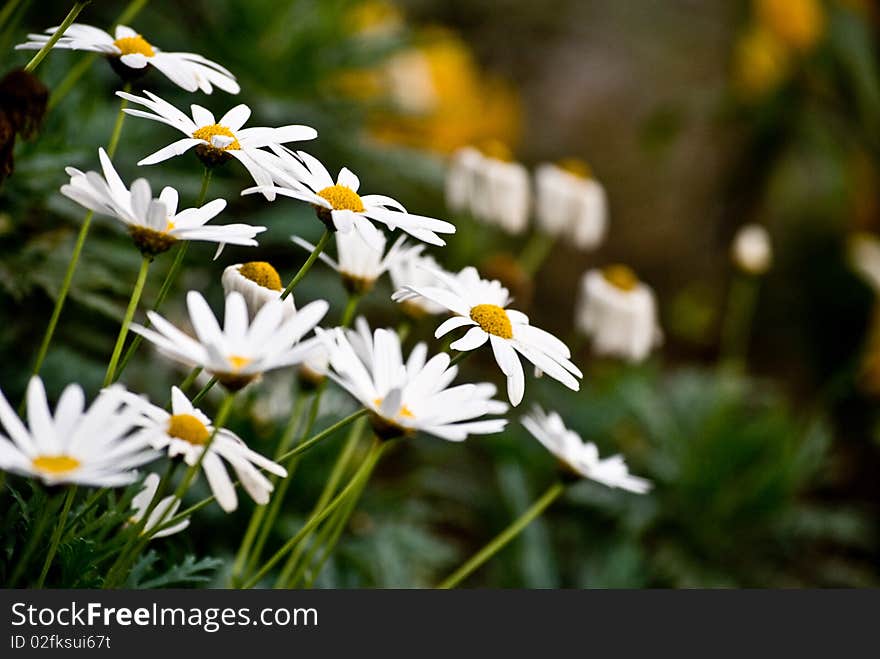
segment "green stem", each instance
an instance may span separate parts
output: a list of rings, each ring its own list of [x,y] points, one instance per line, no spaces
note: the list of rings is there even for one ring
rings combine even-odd
[[[129,327],[142,295],[152,257],[145,255],[142,260],[139,272],[124,316],[104,379],[103,386],[106,387],[115,381],[117,365],[127,336]]]
[[[330,436],[338,430],[342,428],[368,413],[367,408],[362,408],[339,421],[307,440],[288,451],[279,457],[280,461],[287,460],[308,450],[316,444]]]
[[[460,363],[466,359],[473,351],[464,351],[459,353],[450,360],[449,367],[454,366]]]
[[[194,406],[200,403],[201,401],[213,387],[218,381],[218,376],[213,376],[192,399],[191,402]],[[186,378],[189,379],[189,376]]]
[[[504,547],[541,514],[564,492],[565,487],[563,483],[557,482],[550,487],[533,505],[451,575],[436,587],[440,589],[450,589],[456,586]]]
[[[202,367],[194,367],[184,380],[181,383],[179,387],[180,390],[185,393],[192,385],[201,373],[203,369]]]
[[[332,237],[332,232],[328,229],[326,229],[312,252],[296,274],[284,290],[281,295],[282,300],[289,296],[297,284],[303,279]]]
[[[124,122],[126,115],[124,111],[128,104],[128,99],[122,98],[120,104],[120,109],[117,115],[112,133],[108,144],[107,153],[108,157],[112,160],[118,147]],[[131,92],[131,83],[124,83],[123,92]]]
[[[363,481],[362,486],[350,496],[348,501],[326,525],[328,533],[322,530],[322,535],[316,539],[316,547],[323,547],[320,557],[310,570],[307,579],[304,583],[304,588],[311,588],[338,544],[342,534],[347,526],[349,520],[356,509],[359,500],[367,481]],[[307,558],[306,564],[310,563]]]
[[[89,0],[82,2],[76,2],[61,24],[46,43],[34,56],[23,69],[27,72],[32,73],[75,20],[81,11],[89,4]]]
[[[7,2],[0,11],[0,29],[4,26],[6,22],[13,13],[20,3],[21,0],[8,0]]]
[[[80,59],[75,66],[72,67],[64,78],[55,88],[50,99],[48,107],[50,110],[56,106],[76,84],[89,68],[98,55],[95,53],[89,53]],[[120,24],[126,24],[136,17],[146,4],[148,0],[133,0],[129,4],[123,11],[111,27],[111,33],[114,26]]]
[[[243,588],[247,589],[252,588],[259,583],[290,549],[298,544],[302,537],[308,534],[333,512],[348,496],[359,484],[366,474],[370,473],[373,467],[387,448],[391,445],[393,441],[382,442],[377,440],[374,444],[364,462],[348,484],[318,515],[312,518],[269,559],[257,572],[253,577],[244,584]]]
[[[356,310],[361,297],[359,294],[352,294],[348,297],[341,321],[341,327],[349,327],[353,321]]]
[[[532,233],[529,240],[520,255],[519,260],[520,266],[528,275],[533,276],[540,268],[546,259],[555,244],[555,238],[541,231],[537,230]]]
[[[14,588],[29,565],[31,557],[37,553],[37,546],[42,537],[44,529],[50,517],[57,509],[55,505],[50,505],[52,501],[47,501],[45,505],[41,506],[37,517],[29,531],[32,531],[23,551],[18,557],[17,564],[8,583],[3,587],[10,588]]]
[[[37,589],[42,588],[58,548],[66,523],[68,515],[76,495],[77,490],[77,486],[71,484],[68,489],[61,513],[50,541],[49,550],[47,554],[39,577],[35,587]]]
[[[71,286],[73,277],[81,255],[94,213],[90,211],[86,214],[81,227],[63,281],[56,300],[50,320],[43,338],[32,371],[32,375],[38,375],[46,356],[68,294]],[[119,112],[107,152],[108,156],[111,160],[115,154],[125,115],[123,111],[128,102],[123,99],[121,103]],[[126,85],[125,90],[130,89],[130,85]]]
[[[741,372],[745,366],[751,325],[758,296],[759,278],[752,275],[737,273],[732,280],[722,328],[719,366],[723,369],[728,369],[734,372]]]

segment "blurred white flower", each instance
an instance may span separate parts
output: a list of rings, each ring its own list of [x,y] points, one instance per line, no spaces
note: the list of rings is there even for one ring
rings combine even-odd
[[[358,195],[360,182],[357,176],[346,168],[341,169],[335,182],[325,167],[316,158],[302,151],[295,152],[282,147],[273,147],[274,154],[268,154],[267,166],[280,187],[257,187],[246,190],[241,194],[261,192],[267,195],[276,193],[310,203],[318,209],[318,215],[327,227],[342,233],[348,233],[353,229],[360,233],[364,240],[377,251],[383,251],[384,245],[382,233],[372,222],[380,222],[393,231],[398,228],[421,241],[441,246],[446,244],[436,233],[454,233],[456,229],[451,223],[430,217],[411,214],[398,202],[390,197],[382,195]]]
[[[355,330],[336,329],[330,332],[319,331],[319,336],[328,346],[331,369],[328,375],[370,411],[376,433],[385,438],[412,434],[419,431],[452,441],[463,441],[469,434],[489,434],[500,432],[507,423],[506,419],[478,419],[488,414],[503,414],[508,409],[506,404],[493,400],[496,390],[494,385],[487,383],[450,386],[458,371],[457,366],[450,366],[449,354],[440,353],[427,360],[427,346],[423,343],[417,344],[404,362],[399,336],[392,330],[376,329],[372,334],[365,320],[358,318]]]
[[[234,264],[224,269],[221,280],[226,296],[235,291],[243,295],[248,309],[250,319],[253,320],[256,315],[265,304],[279,299],[283,290],[282,281],[277,271],[270,263],[263,261],[254,261],[241,264]],[[282,301],[284,318],[288,319],[296,312],[293,294],[291,293]]]
[[[177,85],[189,92],[199,90],[210,95],[214,85],[227,92],[236,94],[241,90],[233,74],[220,65],[197,54],[182,52],[163,52],[128,26],[118,25],[113,36],[103,30],[89,25],[75,23],[70,25],[62,37],[54,44],[53,48],[96,52],[109,58],[114,65],[118,62],[125,68],[119,71],[123,77],[129,79],[138,75],[150,64]],[[44,34],[28,34],[28,42],[17,45],[16,49],[41,49],[50,39],[58,27],[54,27],[46,30]]]
[[[211,225],[206,224],[226,207],[226,200],[216,199],[198,208],[188,208],[178,212],[178,193],[174,188],[165,187],[157,198],[153,198],[150,183],[142,178],[135,180],[130,189],[126,187],[103,148],[98,153],[104,175],[91,171],[84,173],[72,167],[66,169],[71,181],[61,187],[62,194],[84,207],[103,215],[111,216],[126,225],[136,245],[146,253],[154,255],[169,250],[177,240],[202,241],[219,243],[215,258],[219,256],[226,244],[257,246],[256,236],[267,228],[245,224]]]
[[[559,164],[542,164],[535,170],[536,200],[536,217],[542,229],[551,236],[571,240],[572,244],[580,249],[594,249],[600,244],[606,232],[607,224],[607,201],[604,187],[590,175],[590,169],[576,161],[567,160]]]
[[[850,264],[854,269],[875,292],[875,294],[880,294],[880,239],[869,233],[857,233],[850,238],[848,244],[848,253]]]
[[[362,294],[371,290],[379,277],[385,272],[410,249],[403,246],[405,236],[400,236],[385,253],[386,238],[380,235],[379,243],[383,246],[378,250],[364,240],[359,232],[352,231],[347,233],[338,233],[336,237],[336,245],[338,260],[334,260],[323,251],[318,257],[339,273],[346,289],[352,294]],[[293,236],[291,240],[311,253],[315,249],[314,245],[297,236]]]
[[[618,488],[640,494],[648,492],[651,488],[650,481],[630,474],[622,456],[616,455],[601,460],[596,445],[590,442],[585,443],[579,435],[566,427],[560,416],[555,412],[545,413],[542,408],[535,406],[530,414],[523,417],[520,422],[537,440],[574,473],[613,488]]]
[[[287,473],[283,467],[250,449],[236,434],[226,428],[214,429],[209,418],[200,410],[194,406],[180,389],[172,387],[172,413],[152,404],[144,398],[130,393],[126,397],[129,405],[140,412],[139,421],[141,428],[137,436],[157,449],[166,450],[169,457],[181,456],[187,465],[192,466],[197,463],[213,433],[213,439],[201,463],[201,468],[218,503],[225,512],[233,512],[237,507],[238,501],[234,485],[228,474],[224,461],[232,468],[244,488],[255,502],[260,505],[267,504],[274,485],[256,468],[263,469],[280,477],[286,477]]]
[[[190,319],[197,336],[193,338],[182,332],[160,315],[151,311],[147,314],[154,329],[135,324],[131,324],[131,329],[153,343],[164,354],[189,366],[199,366],[216,377],[230,390],[239,389],[260,376],[264,372],[299,363],[305,354],[305,349],[299,343],[300,339],[313,329],[330,308],[326,301],[318,300],[310,303],[289,317],[285,317],[283,304],[280,298],[265,302],[251,322],[244,296],[234,291],[226,296],[224,326],[222,330],[202,294],[191,290],[186,296]]]
[[[130,484],[138,478],[134,469],[157,458],[157,454],[144,439],[130,433],[136,428],[138,413],[123,404],[123,386],[115,385],[101,391],[90,407],[86,410],[84,392],[78,384],[69,384],[62,392],[53,415],[49,408],[43,383],[39,376],[32,376],[27,389],[27,428],[0,391],[0,400],[0,469],[22,475],[38,478],[48,485],[70,483],[100,487],[116,487]]]
[[[737,232],[731,246],[731,256],[735,265],[748,274],[757,275],[763,274],[770,268],[772,261],[772,246],[769,233],[763,226],[755,224],[743,225]]]
[[[169,495],[160,500],[151,511],[141,532],[142,536],[148,534],[158,526],[172,519],[177,512],[181,503],[180,499],[172,495]],[[156,494],[160,480],[158,474],[152,473],[145,478],[142,490],[132,499],[132,507],[134,511],[130,517],[130,523],[136,525],[141,521]],[[166,537],[187,529],[191,520],[187,517],[178,522],[152,534],[151,537],[156,538]]]
[[[438,286],[405,286],[391,298],[400,303],[420,296],[441,304],[456,315],[443,322],[434,333],[439,338],[458,328],[471,326],[466,335],[449,345],[452,350],[466,351],[477,349],[489,341],[498,365],[507,378],[508,397],[512,405],[517,406],[523,398],[525,385],[524,373],[517,351],[542,371],[571,389],[577,391],[582,373],[570,360],[570,351],[564,343],[546,331],[530,325],[528,317],[519,311],[504,308],[511,302],[508,292],[497,280],[482,280],[475,268],[467,267],[454,277],[439,271],[432,271]]]
[[[191,105],[192,118],[149,91],[144,91],[145,97],[119,91],[117,95],[133,103],[146,107],[150,112],[138,109],[126,108],[125,113],[166,124],[178,130],[187,136],[140,160],[137,165],[152,165],[182,154],[195,147],[198,156],[206,166],[213,166],[234,158],[241,162],[259,186],[271,186],[272,178],[265,168],[265,161],[272,155],[261,149],[296,141],[312,140],[318,135],[313,128],[302,125],[289,125],[276,128],[266,127],[242,128],[252,114],[250,108],[243,104],[233,107],[217,121],[212,113],[204,107],[195,104]],[[274,195],[268,188],[265,192],[267,199],[273,199]]]
[[[408,249],[390,264],[388,269],[393,288],[397,290],[407,286],[427,286],[435,283],[436,279],[432,272],[439,271],[452,275],[446,272],[432,256],[422,254],[422,246],[415,246]],[[447,312],[446,307],[423,297],[415,296],[401,301],[401,306],[406,313],[415,318],[421,317],[425,315],[435,315]]]
[[[480,221],[499,226],[509,234],[520,234],[527,228],[530,205],[530,181],[527,169],[519,163],[513,161],[507,149],[501,145],[493,142],[482,152],[472,147],[466,147],[454,153],[451,159],[446,180],[446,202],[452,210],[460,212],[467,211]]]
[[[619,264],[601,269],[589,270],[582,278],[580,295],[576,310],[576,326],[592,340],[593,349],[597,354],[617,356],[632,361],[642,361],[662,339],[662,333],[658,324],[655,298],[652,290],[638,279],[630,268]]]

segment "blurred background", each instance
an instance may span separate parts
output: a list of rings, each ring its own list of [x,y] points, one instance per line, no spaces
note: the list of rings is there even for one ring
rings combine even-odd
[[[558,0],[541,4],[519,0],[322,0],[196,0],[186,3],[152,0],[130,24],[163,50],[195,51],[221,63],[238,76],[242,94],[188,95],[152,71],[141,84],[181,107],[194,101],[220,114],[240,101],[253,107],[252,125],[309,124],[319,129],[319,140],[304,147],[335,170],[346,164],[360,175],[365,190],[390,194],[415,212],[452,219],[460,228],[446,249],[431,251],[450,270],[472,263],[505,280],[532,321],[577,346],[575,361],[586,371],[581,393],[572,393],[547,378],[529,381],[526,400],[559,410],[570,426],[606,453],[623,452],[634,473],[653,479],[656,489],[643,498],[583,482],[467,583],[495,587],[802,587],[877,586],[880,581],[880,452],[877,399],[880,394],[880,317],[870,276],[880,262],[853,258],[852,244],[880,230],[880,14],[869,0]],[[373,480],[335,555],[315,581],[322,587],[420,587],[434,584],[529,505],[554,478],[554,460],[514,422],[507,433],[455,445],[420,436],[390,455]],[[19,399],[76,237],[83,211],[58,193],[67,165],[94,170],[118,108],[112,93],[121,85],[106,62],[97,60],[47,115],[40,135],[15,150],[15,171],[0,188],[0,385],[14,405]],[[442,194],[448,159],[458,148],[502,141],[526,167],[572,157],[586,161],[608,194],[608,235],[597,249],[584,252],[558,240],[533,278],[509,265],[526,240],[448,210]],[[140,257],[121,230],[103,218],[93,228],[43,374],[52,394],[74,379],[97,392]],[[210,246],[190,248],[182,279],[164,312],[182,319],[182,291],[200,289],[218,309],[223,266],[257,258],[271,261],[287,281],[306,256],[288,240],[293,233],[315,241],[323,228],[305,205],[237,195],[248,184],[242,169],[230,166],[216,175],[209,195],[230,201],[223,217],[269,226],[257,251],[231,247],[214,263]],[[648,361],[635,365],[594,356],[572,327],[581,273],[617,261],[630,265],[656,292],[665,342]],[[744,362],[735,370],[718,365],[731,284],[743,276],[730,261],[730,243],[738,228],[750,222],[765,225],[773,241],[773,265],[759,280]],[[159,124],[128,118],[115,162],[125,181],[147,175],[155,189],[170,183],[194,200],[202,169],[191,154],[147,169],[134,163],[178,136]],[[270,376],[235,412],[234,427],[258,450],[269,453],[298,391],[292,375]],[[191,531],[165,541],[169,562],[189,554],[230,558],[251,512],[245,504],[234,516],[210,507],[194,519]],[[343,440],[341,436],[310,453],[295,476],[273,544],[280,543],[301,525]],[[29,60],[11,45],[62,20],[70,2],[21,0],[0,36],[2,73]],[[182,375],[144,347],[122,380],[161,401]],[[299,301],[327,297],[338,321],[345,291],[329,268],[316,268],[296,291]],[[401,322],[384,280],[360,307],[373,326]],[[85,54],[57,50],[40,66],[39,77],[54,91]],[[109,28],[126,6],[125,2],[92,2],[78,21]],[[462,378],[499,380],[491,356],[466,364]],[[321,415],[329,420],[354,404],[331,388]],[[148,304],[172,259],[155,263]],[[430,338],[434,322],[414,326],[410,341]],[[223,571],[198,578],[224,583]]]

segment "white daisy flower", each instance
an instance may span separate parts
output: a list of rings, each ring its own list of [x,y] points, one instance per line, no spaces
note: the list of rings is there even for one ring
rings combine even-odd
[[[358,195],[360,182],[357,176],[345,167],[341,170],[335,182],[324,166],[314,157],[301,151],[295,153],[285,148],[275,147],[266,164],[281,187],[262,188],[258,187],[245,190],[242,194],[261,192],[267,195],[275,193],[308,202],[316,207],[318,216],[327,227],[341,233],[347,233],[354,228],[362,235],[365,241],[378,251],[383,251],[382,233],[372,222],[384,223],[392,231],[399,228],[419,240],[437,245],[446,245],[437,233],[455,233],[455,226],[443,220],[408,213],[398,201],[383,195]]]
[[[156,494],[160,480],[158,474],[152,473],[145,478],[143,488],[132,500],[132,507],[134,511],[129,519],[129,524],[136,525],[140,523]],[[160,500],[151,511],[141,532],[142,536],[148,534],[161,524],[173,518],[180,506],[181,502],[177,497],[170,495]],[[191,520],[187,517],[176,523],[151,535],[152,538],[166,537],[177,533],[187,528]]]
[[[772,263],[772,246],[769,233],[763,226],[755,224],[748,224],[741,227],[737,232],[731,246],[731,257],[735,265],[746,273],[753,275],[761,275],[767,272]]]
[[[399,302],[421,296],[442,305],[455,314],[440,325],[435,332],[435,337],[439,338],[458,328],[470,326],[468,332],[461,338],[450,344],[450,348],[461,351],[475,350],[489,341],[499,367],[507,378],[508,398],[515,407],[522,401],[525,385],[524,371],[517,353],[521,354],[543,372],[575,391],[579,390],[578,378],[582,377],[581,371],[570,360],[570,351],[564,343],[546,331],[530,325],[528,317],[521,312],[505,308],[510,302],[508,291],[496,280],[483,280],[474,267],[467,267],[455,277],[433,270],[434,277],[443,286],[405,286],[394,294],[393,299]]]
[[[215,436],[200,464],[213,493],[224,512],[233,512],[237,507],[238,501],[235,489],[224,462],[230,466],[246,491],[258,505],[267,504],[274,485],[258,470],[263,469],[282,478],[287,476],[286,470],[281,466],[250,449],[236,434],[225,428],[215,430],[210,420],[202,411],[195,407],[180,389],[172,387],[172,413],[152,404],[144,398],[133,395],[127,395],[127,402],[141,413],[139,422],[142,428],[138,435],[155,448],[166,451],[169,457],[181,456],[187,465],[192,466],[197,463],[212,435]]]
[[[265,127],[242,128],[252,114],[250,108],[243,104],[233,107],[217,121],[212,113],[204,107],[195,104],[191,105],[192,118],[149,91],[144,91],[146,98],[119,91],[117,95],[152,111],[126,108],[125,112],[131,115],[158,121],[177,129],[187,136],[140,160],[137,165],[151,165],[182,154],[194,147],[198,156],[206,166],[214,166],[233,158],[239,160],[259,186],[267,186],[266,197],[271,200],[275,196],[269,189],[274,181],[261,162],[270,155],[260,147],[275,146],[290,142],[314,139],[318,134],[313,128],[302,125],[289,125],[277,128]]]
[[[124,406],[122,399],[123,387],[116,385],[102,391],[87,410],[82,388],[77,384],[69,384],[61,394],[53,415],[49,408],[43,383],[37,375],[30,380],[27,390],[27,428],[0,391],[0,422],[3,430],[0,434],[0,469],[22,475],[38,478],[48,485],[70,483],[100,487],[116,487],[130,484],[138,478],[134,469],[157,458],[158,454],[143,440],[131,434],[138,417],[136,412]]]
[[[534,406],[532,413],[521,418],[521,423],[527,430],[571,471],[578,475],[591,479],[612,488],[618,488],[640,494],[648,492],[652,486],[650,481],[630,474],[622,456],[616,455],[601,460],[596,445],[590,442],[585,443],[579,435],[566,427],[562,419],[556,412],[546,413],[538,406]]]
[[[520,234],[527,228],[531,199],[531,185],[528,171],[522,164],[514,162],[508,149],[500,143],[492,142],[486,145],[483,152],[471,147],[465,147],[453,155],[447,175],[446,186],[447,203],[453,210],[470,212],[476,219],[489,224],[494,224],[511,234]]]
[[[405,236],[400,236],[385,253],[386,238],[380,235],[382,248],[378,250],[364,240],[360,233],[352,231],[347,233],[339,233],[336,238],[336,245],[338,260],[334,260],[323,251],[318,257],[339,273],[346,290],[353,294],[363,294],[370,291],[379,277],[392,267],[395,262],[401,259],[410,248],[403,247]],[[293,236],[292,241],[310,252],[316,250],[314,245],[297,236]]]
[[[329,350],[325,342],[316,337],[303,342],[303,348],[305,355],[299,365],[297,375],[301,387],[306,390],[312,390],[322,383],[326,378],[330,363]]]
[[[129,27],[122,25],[116,27],[114,36],[96,27],[73,23],[52,48],[56,48],[95,52],[106,56],[115,70],[124,80],[133,80],[147,71],[146,66],[151,65],[177,85],[189,92],[199,90],[211,95],[214,85],[229,93],[236,94],[241,90],[232,73],[220,65],[197,54],[182,52],[163,52]],[[49,28],[42,34],[28,34],[28,42],[17,45],[15,49],[42,49],[58,28]]]
[[[330,332],[320,331],[319,336],[328,346],[331,371],[327,374],[369,410],[374,429],[379,436],[387,438],[410,435],[420,431],[451,441],[463,441],[470,434],[489,434],[500,432],[508,422],[504,419],[477,419],[488,414],[504,414],[508,408],[503,402],[492,400],[497,388],[488,383],[449,386],[457,374],[457,366],[450,366],[449,354],[441,353],[427,360],[427,346],[423,343],[417,344],[404,362],[399,335],[391,329],[377,329],[372,334],[364,318],[358,318],[355,330],[336,329]]]
[[[582,279],[580,297],[577,305],[575,322],[578,328],[591,338],[593,349],[597,354],[616,356],[632,361],[642,361],[662,340],[662,332],[658,323],[654,293],[648,286],[641,282],[630,268],[622,265],[613,265],[600,270],[596,269],[588,271]]]
[[[216,199],[198,208],[190,208],[178,211],[178,193],[174,188],[165,187],[157,198],[153,198],[150,183],[142,178],[135,180],[130,189],[126,187],[103,148],[98,153],[104,175],[94,171],[83,172],[72,167],[65,168],[71,182],[61,187],[61,193],[82,206],[103,215],[113,217],[126,225],[134,242],[144,253],[155,255],[168,250],[179,240],[218,242],[217,258],[226,244],[257,246],[255,236],[267,229],[262,226],[253,226],[241,223],[225,225],[207,225],[209,221],[219,214],[226,206],[226,200]]]
[[[415,246],[404,253],[390,265],[388,269],[392,284],[395,290],[401,289],[405,286],[427,286],[436,282],[433,271],[446,272],[432,256],[422,254],[422,246]],[[412,317],[417,319],[427,315],[437,315],[447,311],[446,307],[420,296],[416,296],[401,302],[401,306],[406,313]]]
[[[579,161],[570,159],[557,164],[542,164],[537,167],[535,173],[536,199],[536,217],[542,229],[551,236],[569,239],[579,249],[595,249],[603,239],[607,226],[607,201],[604,187],[592,177],[589,167]]]
[[[264,372],[299,363],[305,354],[304,346],[298,345],[301,338],[315,327],[330,307],[325,300],[317,300],[307,305],[288,318],[284,318],[284,306],[280,298],[264,303],[251,322],[244,297],[235,291],[226,296],[224,326],[222,330],[204,298],[198,291],[191,291],[186,295],[190,320],[198,338],[193,338],[182,332],[160,315],[151,311],[147,314],[152,324],[152,329],[133,323],[131,329],[153,343],[165,355],[191,367],[199,366],[214,376],[230,390],[237,390],[256,379]]]
[[[256,261],[240,264],[236,264],[226,267],[222,275],[221,280],[226,296],[235,290],[244,296],[251,321],[266,303],[279,299],[283,289],[282,281],[277,271],[270,263],[262,261]],[[296,312],[293,293],[282,300],[284,318],[289,318]]]

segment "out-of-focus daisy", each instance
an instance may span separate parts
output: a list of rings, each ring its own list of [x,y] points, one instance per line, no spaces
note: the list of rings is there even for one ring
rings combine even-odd
[[[273,176],[281,187],[262,188],[258,187],[246,190],[242,193],[262,192],[267,195],[275,193],[308,202],[315,206],[319,217],[329,229],[344,233],[356,229],[368,244],[380,251],[384,249],[381,232],[372,222],[380,222],[393,231],[398,228],[422,241],[436,245],[446,245],[436,233],[455,233],[455,226],[446,221],[409,213],[398,201],[383,195],[358,195],[360,182],[357,176],[346,168],[341,169],[335,182],[325,167],[314,157],[304,152],[296,152],[276,147],[270,166]]]
[[[126,108],[128,114],[157,121],[177,129],[187,136],[140,160],[137,165],[151,165],[182,154],[194,147],[205,166],[212,167],[234,158],[240,161],[259,186],[267,186],[266,196],[271,200],[274,196],[270,190],[272,178],[261,163],[270,155],[260,148],[313,139],[318,135],[313,128],[302,125],[289,125],[277,128],[265,127],[242,128],[252,114],[250,108],[243,104],[236,106],[224,114],[218,121],[210,111],[196,104],[191,105],[192,118],[148,90],[143,97],[119,91],[117,95],[152,111]]]
[[[79,384],[69,384],[61,394],[53,415],[49,408],[42,379],[34,375],[30,380],[27,390],[27,428],[0,391],[0,469],[22,475],[38,478],[48,485],[71,483],[102,487],[117,487],[133,483],[138,476],[134,469],[157,458],[158,454],[143,439],[131,434],[138,417],[137,413],[124,405],[122,400],[123,388],[117,385],[102,391],[89,408],[85,409],[85,396]]]
[[[146,72],[148,64],[153,66],[170,80],[187,91],[194,92],[198,89],[207,94],[213,93],[213,85],[235,95],[241,90],[232,73],[220,65],[197,54],[182,52],[165,52],[149,42],[141,35],[129,27],[118,25],[113,36],[103,30],[89,25],[73,23],[52,48],[56,48],[96,52],[106,56],[117,73],[125,80],[135,79]],[[56,31],[58,27],[47,29],[44,34],[28,34],[28,42],[17,45],[15,49],[41,49]]]
[[[772,247],[769,233],[763,226],[755,224],[748,224],[738,229],[731,246],[731,256],[735,265],[743,271],[749,274],[756,275],[764,274],[770,268],[772,261]]]
[[[157,449],[166,451],[169,457],[181,456],[186,464],[192,466],[196,464],[211,439],[210,444],[201,465],[213,493],[224,512],[233,512],[237,507],[238,501],[234,485],[223,462],[230,466],[246,491],[257,504],[266,505],[274,486],[258,469],[262,469],[283,478],[288,474],[283,467],[250,449],[236,434],[225,428],[214,429],[209,418],[199,409],[195,408],[183,392],[173,386],[172,391],[172,412],[151,404],[146,399],[133,395],[127,396],[127,402],[141,413],[139,422],[142,428],[138,435]]]
[[[468,211],[480,221],[499,226],[508,233],[520,234],[527,228],[530,205],[530,178],[526,168],[513,160],[510,150],[500,142],[490,141],[485,144],[482,151],[471,147],[466,147],[453,154],[447,175],[446,188],[447,203],[453,210]]]
[[[305,354],[298,367],[297,375],[300,386],[306,390],[313,390],[325,380],[330,363],[329,352],[326,342],[317,337],[302,342]]]
[[[652,290],[640,281],[631,269],[623,265],[614,265],[601,269],[589,270],[581,280],[581,292],[576,311],[576,324],[592,341],[593,350],[598,354],[617,356],[632,361],[641,361],[662,341],[662,333],[658,324],[655,298]]]
[[[876,294],[880,296],[880,238],[868,233],[857,233],[848,240],[848,253],[849,261],[854,270],[869,284]]]
[[[605,234],[607,223],[607,202],[604,187],[592,177],[590,168],[579,160],[567,159],[557,164],[546,163],[537,167],[535,174],[536,196],[536,217],[542,229],[551,236],[570,239],[575,246],[581,249],[592,249],[598,246]]]
[[[465,335],[450,345],[453,350],[466,351],[476,349],[489,342],[499,367],[506,377],[509,401],[516,407],[524,396],[525,380],[518,352],[542,371],[573,390],[579,390],[579,379],[583,374],[570,360],[570,351],[564,343],[546,331],[530,325],[528,317],[519,311],[506,308],[510,301],[508,291],[496,280],[488,281],[481,278],[475,268],[467,267],[454,277],[438,271],[433,273],[440,286],[405,286],[392,297],[397,301],[405,301],[417,296],[424,297],[444,306],[456,315],[443,322],[434,333],[439,338],[458,328],[471,327]]]
[[[160,478],[157,474],[151,473],[145,478],[142,489],[132,500],[133,512],[128,521],[134,525],[140,523],[154,498],[158,489]],[[159,525],[173,518],[179,508],[181,502],[179,498],[169,495],[158,502],[150,513],[142,529],[141,534],[149,534]],[[177,533],[189,527],[190,519],[186,517],[177,523],[152,534],[154,538],[166,537]]]
[[[601,460],[596,445],[590,442],[584,442],[578,434],[567,428],[559,415],[555,412],[546,413],[536,405],[532,412],[521,419],[523,426],[572,472],[610,487],[622,489],[642,495],[651,489],[650,481],[630,474],[622,456],[616,455]]]
[[[507,423],[505,419],[479,419],[488,414],[503,414],[508,409],[504,403],[492,399],[497,389],[490,383],[451,385],[457,373],[457,366],[450,366],[449,354],[441,353],[427,360],[427,346],[423,343],[417,344],[404,362],[399,336],[393,330],[377,329],[372,333],[364,320],[359,317],[356,330],[337,329],[318,334],[328,345],[331,369],[328,375],[370,411],[373,427],[379,436],[387,438],[414,434],[420,431],[452,441],[462,441],[470,434],[488,434],[500,432]]]
[[[755,15],[760,25],[769,31],[787,47],[800,51],[807,51],[814,47],[824,34],[826,20],[822,0],[753,0]]]
[[[198,208],[190,208],[178,211],[178,193],[174,188],[165,187],[157,198],[153,198],[150,183],[142,178],[135,180],[129,190],[118,175],[105,151],[102,147],[98,152],[104,176],[94,171],[84,173],[72,167],[66,169],[71,181],[61,187],[62,194],[88,209],[117,219],[126,225],[135,245],[144,253],[154,255],[167,251],[179,240],[202,241],[219,243],[215,258],[219,256],[225,244],[256,246],[255,236],[267,229],[262,226],[253,226],[241,223],[226,225],[210,225],[206,224],[226,207],[226,200],[216,199]]]
[[[380,235],[381,250],[377,250],[363,239],[360,232],[338,233],[336,240],[338,260],[333,259],[325,253],[320,253],[319,258],[339,273],[346,290],[353,294],[363,294],[370,291],[378,278],[406,253],[407,249],[403,245],[406,236],[400,236],[385,253],[384,249],[386,242],[385,237]],[[294,235],[293,242],[311,252],[316,246]]]
[[[298,363],[305,356],[302,346],[297,345],[302,337],[314,328],[327,312],[329,306],[325,300],[317,300],[307,305],[288,318],[284,317],[284,306],[280,299],[265,302],[250,323],[248,310],[244,297],[235,290],[226,296],[224,326],[222,330],[202,294],[191,290],[186,297],[191,323],[197,335],[195,339],[182,332],[156,312],[148,312],[153,330],[134,323],[130,329],[149,340],[164,354],[189,366],[199,366],[213,375],[230,390],[240,389],[267,371]]]
[[[446,272],[432,256],[422,254],[421,246],[417,246],[408,250],[392,263],[388,267],[392,285],[396,291],[407,285],[416,286],[427,286],[436,282],[432,271]],[[446,307],[423,297],[416,296],[400,302],[402,309],[410,316],[417,319],[427,315],[436,315],[446,312]]]
[[[223,273],[221,279],[224,290],[227,296],[234,291],[241,293],[245,299],[252,320],[265,303],[279,299],[283,289],[282,281],[277,271],[270,263],[263,261],[255,261],[241,264],[236,264],[226,267]],[[284,308],[284,317],[289,319],[296,311],[292,293],[282,301]]]

